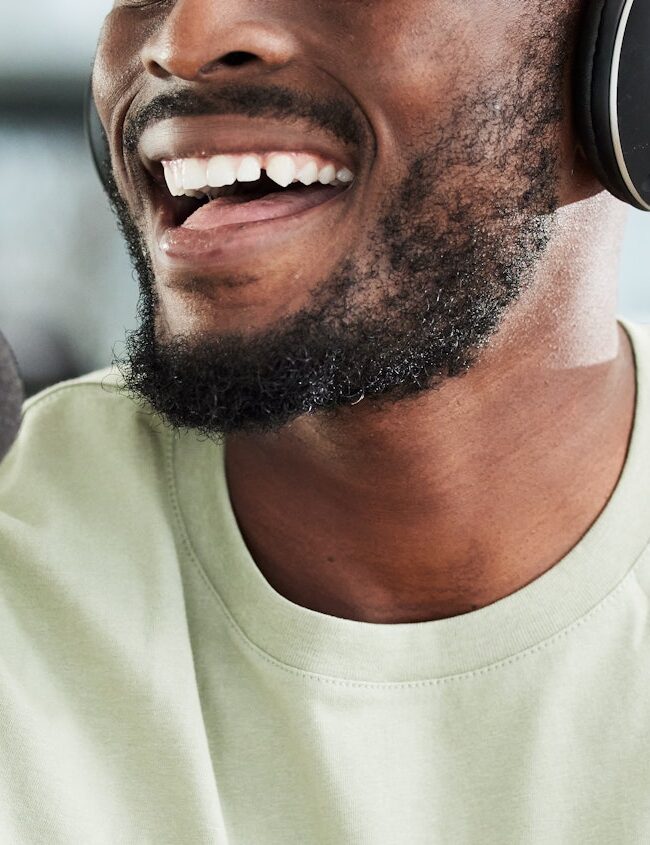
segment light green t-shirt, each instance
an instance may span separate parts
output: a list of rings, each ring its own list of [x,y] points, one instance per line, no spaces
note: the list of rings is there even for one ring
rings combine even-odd
[[[223,448],[188,433],[177,436],[126,396],[116,392],[106,370],[55,386],[28,402],[22,433],[0,470],[0,844],[5,845],[172,845],[583,845],[650,844],[650,328],[622,320],[635,345],[638,393],[634,432],[625,468],[608,506],[580,543],[551,570],[510,596],[469,614],[425,623],[385,625],[346,620],[306,609],[284,598],[268,584],[246,549],[231,507],[224,475]]]

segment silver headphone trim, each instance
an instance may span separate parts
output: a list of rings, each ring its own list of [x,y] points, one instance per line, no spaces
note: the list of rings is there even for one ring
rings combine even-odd
[[[621,174],[630,193],[645,210],[650,211],[650,205],[641,197],[632,180],[626,164],[619,132],[618,107],[618,86],[622,49],[628,23],[634,0],[628,0],[623,10],[615,42],[612,70],[610,82],[610,120],[615,154]]]

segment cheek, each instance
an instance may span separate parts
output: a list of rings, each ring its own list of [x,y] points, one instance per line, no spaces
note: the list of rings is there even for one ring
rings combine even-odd
[[[372,49],[366,55],[362,70],[364,90],[376,92],[376,105],[369,103],[370,118],[377,133],[379,158],[383,155],[390,160],[399,160],[409,148],[417,149],[422,144],[422,136],[429,134],[432,124],[444,121],[447,108],[456,95],[456,90],[461,83],[458,78],[458,68],[463,64],[468,52],[462,34],[458,32],[453,45],[446,35],[446,27],[421,18],[415,11],[409,15],[411,4],[406,4],[401,11],[384,12],[369,40]]]
[[[141,23],[135,26],[136,16],[123,9],[115,9],[107,17],[101,30],[93,72],[93,91],[99,112],[106,125],[110,125],[110,117],[118,108],[126,93],[134,89],[138,78],[142,71],[140,56],[143,45],[147,36]]]
[[[365,39],[369,49],[364,56],[363,67],[356,73],[363,76],[364,90],[378,92],[376,113],[371,116],[389,155],[397,154],[406,147],[418,148],[435,134],[436,129],[448,122],[458,104],[478,90],[483,82],[492,83],[515,59],[514,51],[508,44],[507,34],[512,23],[513,12],[503,12],[503,4],[482,0],[479,13],[475,5],[452,0],[428,4],[411,0],[403,0],[398,4],[380,4],[376,12],[367,18]],[[423,5],[435,10],[423,16]]]

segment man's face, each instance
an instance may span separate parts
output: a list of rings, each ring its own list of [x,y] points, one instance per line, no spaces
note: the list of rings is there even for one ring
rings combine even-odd
[[[141,282],[140,327],[127,338],[126,383],[173,423],[216,435],[236,431],[272,431],[305,413],[333,413],[362,399],[384,406],[434,387],[469,368],[531,276],[552,236],[555,211],[563,201],[571,122],[563,110],[576,3],[541,0],[227,0],[117,0],[102,32],[94,73],[94,96],[109,138],[113,176],[111,197]],[[287,152],[298,174],[316,171],[335,184],[274,184],[267,178],[217,187],[211,204],[192,180],[238,169],[247,155],[263,169],[282,174]],[[187,162],[165,167],[202,196],[173,198],[165,182],[163,161]],[[230,156],[211,172],[207,160],[220,154]]]

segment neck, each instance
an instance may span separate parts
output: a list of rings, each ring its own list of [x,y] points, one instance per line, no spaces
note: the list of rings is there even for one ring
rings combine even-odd
[[[624,464],[634,414],[635,380],[633,357],[627,338],[616,322],[617,262],[611,259],[621,240],[625,217],[606,195],[560,209],[556,234],[526,293],[514,306],[475,366],[464,377],[449,379],[437,389],[378,410],[365,401],[327,417],[306,415],[272,436],[235,435],[226,439],[226,466],[231,499],[244,538],[263,575],[279,593],[299,605],[347,619],[388,623],[425,621],[456,616],[493,603],[530,583],[562,559],[587,531],[611,496]]]

